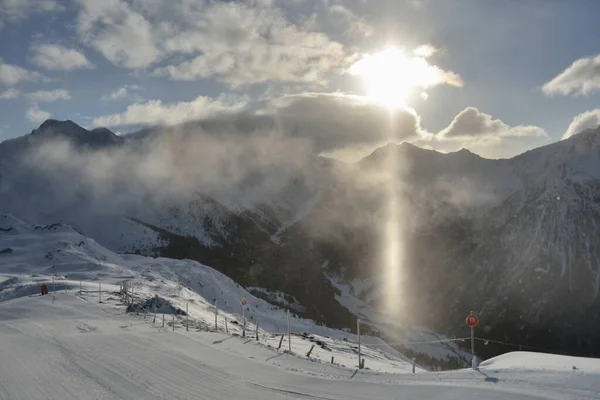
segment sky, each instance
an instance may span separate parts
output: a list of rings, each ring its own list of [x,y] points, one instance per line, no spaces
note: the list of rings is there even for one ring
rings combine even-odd
[[[207,121],[223,129],[238,129],[249,135],[266,128],[311,141],[317,153],[354,161],[386,143],[407,141],[422,147],[447,152],[466,148],[487,158],[506,158],[600,125],[600,3],[596,0],[495,1],[491,0],[251,0],[243,1],[171,0],[0,0],[0,140],[25,135],[49,118],[71,120],[89,129],[102,125],[121,135],[149,126],[179,124],[192,121]]]

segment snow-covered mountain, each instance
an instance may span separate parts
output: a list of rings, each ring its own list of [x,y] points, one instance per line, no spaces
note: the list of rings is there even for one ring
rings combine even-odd
[[[291,296],[302,315],[337,328],[354,327],[354,315],[369,307],[379,311],[385,300],[382,257],[388,238],[385,230],[391,198],[397,208],[402,252],[402,317],[389,331],[401,336],[409,325],[424,325],[453,335],[464,331],[464,316],[471,310],[478,312],[488,337],[525,345],[543,345],[551,349],[588,354],[600,354],[594,326],[600,323],[599,207],[600,203],[600,129],[588,130],[570,138],[506,160],[486,160],[466,150],[444,154],[407,144],[387,145],[356,164],[349,165],[303,153],[301,148],[290,151],[279,138],[266,137],[248,142],[238,137],[218,140],[199,131],[195,125],[121,138],[104,129],[88,131],[70,122],[48,121],[29,135],[0,144],[0,210],[43,224],[65,222],[114,251],[196,260],[216,268],[244,286]],[[509,350],[489,345],[490,354]]]

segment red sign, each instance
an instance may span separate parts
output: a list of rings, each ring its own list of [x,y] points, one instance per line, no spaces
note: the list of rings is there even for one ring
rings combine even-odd
[[[466,319],[466,323],[468,326],[473,328],[477,326],[479,322],[478,317],[472,314],[470,314]]]
[[[247,304],[247,302],[246,298],[244,298],[241,300],[241,304],[242,306],[246,306]]]

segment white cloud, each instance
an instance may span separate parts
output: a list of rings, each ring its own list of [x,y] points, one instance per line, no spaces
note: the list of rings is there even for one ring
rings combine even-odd
[[[422,139],[415,141],[417,145],[445,152],[455,151],[465,148],[484,157],[491,158],[509,158],[526,151],[549,143],[550,139],[544,130],[538,126],[525,125],[511,126],[498,119],[493,119],[491,115],[484,113],[473,107],[468,107],[457,115],[446,128],[435,134],[424,134]]]
[[[26,81],[35,81],[41,79],[42,77],[39,73],[35,72],[29,71],[19,66],[5,63],[0,58],[0,84],[3,84],[7,86],[13,86],[19,83]]]
[[[413,49],[413,53],[415,56],[422,57],[426,58],[431,56],[440,50],[431,45],[427,44],[417,47],[414,51]]]
[[[213,77],[235,86],[271,81],[323,83],[327,72],[343,64],[347,56],[341,44],[331,40],[323,33],[309,31],[288,21],[282,11],[267,2],[218,2],[181,0],[170,3],[135,1],[125,3],[115,0],[98,1],[94,0],[76,0],[81,6],[77,26],[77,31],[81,39],[95,48],[115,65],[133,69],[150,67],[173,56],[188,55],[187,60],[168,63],[153,69],[154,75],[185,81]]]
[[[2,92],[0,92],[0,100],[10,100],[18,98],[20,96],[20,92],[18,90],[11,88],[12,89],[8,89]]]
[[[15,22],[26,19],[33,13],[44,13],[61,12],[65,10],[64,6],[59,3],[61,2],[54,0],[0,0],[0,29],[5,22]]]
[[[47,91],[42,90],[27,94],[26,96],[30,101],[37,102],[53,102],[59,100],[67,100],[71,99],[71,95],[67,90],[61,89],[55,89],[57,90]]]
[[[39,67],[51,70],[58,70],[69,71],[86,68],[92,68],[93,66],[83,53],[73,49],[70,49],[61,45],[43,44],[45,45],[36,45],[31,47],[32,54],[31,61]]]
[[[26,114],[26,118],[31,122],[36,124],[40,124],[46,120],[50,118],[51,114],[48,112],[40,109],[36,106],[35,105],[27,109]]]
[[[600,126],[600,108],[589,111],[587,111],[576,116],[571,123],[562,138],[562,139],[566,139],[587,129],[592,129],[596,128]]]
[[[326,72],[344,63],[346,55],[341,44],[330,40],[327,36],[321,33],[305,31],[295,25],[288,22],[279,10],[270,8],[263,9],[246,7],[238,3],[215,3],[206,9],[190,29],[168,39],[165,44],[168,50],[175,52],[190,53],[202,53],[191,60],[177,65],[172,65],[154,70],[155,74],[167,76],[176,80],[192,80],[213,76],[234,86],[272,81],[324,83]]]
[[[128,99],[132,100],[136,102],[140,102],[144,99],[140,96],[131,92],[140,90],[140,87],[136,85],[126,85],[121,87],[113,92],[103,96],[101,100],[108,101],[112,101]]]
[[[118,0],[76,0],[82,7],[78,17],[77,31],[82,40],[96,49],[107,59],[114,64],[128,68],[146,68],[159,59],[160,53],[155,43],[153,32],[156,28],[142,15],[134,11],[129,3]]]
[[[200,96],[189,102],[184,102],[165,104],[160,100],[150,100],[146,102],[129,105],[123,113],[101,116],[93,120],[93,125],[112,127],[146,125],[173,125],[183,123],[188,121],[206,118],[217,113],[240,108],[246,103],[242,99],[238,102],[228,102],[225,96],[216,99]]]
[[[566,69],[550,81],[543,85],[542,90],[547,95],[552,95],[556,94],[567,95],[571,94],[580,95],[585,95],[595,91],[600,91],[600,55],[588,58],[582,58],[575,61]]]
[[[521,125],[512,127],[497,119],[493,119],[491,115],[481,112],[476,108],[472,107],[468,107],[456,116],[446,129],[444,129],[438,134],[446,138],[462,138],[492,136],[516,137],[531,136],[538,136],[545,137],[547,136],[543,129],[535,126],[525,126]]]

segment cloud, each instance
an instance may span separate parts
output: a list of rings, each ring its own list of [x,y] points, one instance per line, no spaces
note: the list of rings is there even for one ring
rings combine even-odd
[[[136,94],[130,93],[142,89],[136,85],[126,85],[121,87],[113,92],[103,96],[101,100],[108,101],[112,101],[128,99],[132,100],[136,102],[144,101],[142,97]]]
[[[192,120],[196,120],[206,118],[216,113],[235,109],[239,108],[245,104],[245,100],[234,101],[229,104],[225,96],[215,99],[203,96],[200,96],[189,102],[182,102],[167,104],[163,104],[162,100],[150,100],[146,102],[129,105],[123,113],[101,116],[94,119],[93,124],[97,126],[119,127],[134,126],[161,125],[174,125],[183,123]]]
[[[67,90],[61,89],[55,89],[57,90],[47,91],[42,90],[27,94],[26,96],[30,101],[35,102],[53,102],[59,100],[71,100],[71,95]]]
[[[13,86],[22,82],[27,81],[36,81],[41,79],[42,77],[39,73],[27,70],[19,66],[10,64],[4,63],[0,57],[0,84],[8,86]]]
[[[552,95],[556,94],[567,95],[573,94],[578,95],[585,95],[596,91],[600,91],[600,55],[588,58],[582,58],[575,61],[566,69],[550,81],[543,85],[542,90],[547,95]]]
[[[247,99],[235,99],[229,100],[200,97],[190,102],[164,104],[159,100],[153,100],[143,103],[131,105],[122,113],[98,117],[92,123],[97,126],[175,125],[186,122],[195,123],[199,130],[218,134],[236,132],[244,136],[250,136],[256,132],[275,132],[282,137],[302,141],[309,144],[312,150],[318,154],[326,154],[343,150],[346,156],[354,159],[389,141],[399,141],[418,138],[421,132],[420,120],[414,111],[407,109],[396,109],[390,120],[390,109],[369,101],[362,97],[342,94],[312,93],[303,93],[264,101],[257,104],[246,104]]]
[[[160,52],[156,45],[153,30],[160,27],[153,28],[151,23],[142,15],[134,11],[129,3],[118,0],[76,0],[81,7],[76,28],[81,39],[87,44],[91,45],[113,64],[127,68],[143,68],[149,66],[160,58]]]
[[[179,1],[170,3],[133,1],[127,3],[114,0],[99,1],[93,0],[76,0],[82,6],[78,17],[77,32],[82,41],[92,46],[115,65],[132,69],[148,68],[162,62],[152,70],[154,76],[164,76],[174,80],[188,81],[211,77],[234,86],[238,86],[271,81],[323,83],[327,72],[343,64],[347,55],[340,43],[331,40],[323,33],[307,31],[301,26],[289,22],[281,10],[266,2],[239,2]]]
[[[447,128],[444,129],[438,134],[446,138],[462,138],[490,136],[518,137],[527,136],[547,136],[543,129],[535,126],[520,126],[511,127],[498,119],[493,119],[491,115],[481,112],[476,108],[472,107],[468,107],[457,115],[452,121]]]
[[[495,159],[500,158],[509,158],[526,151],[549,143],[550,139],[542,128],[530,125],[511,126],[498,119],[494,119],[491,115],[484,113],[473,107],[468,107],[455,116],[448,126],[435,134],[422,134],[421,138],[413,142],[416,145],[444,152],[451,152],[466,148],[483,157]]]
[[[427,58],[439,51],[440,50],[431,45],[427,44],[417,47],[414,51],[413,49],[413,53],[415,56]]]
[[[369,151],[389,141],[396,142],[418,138],[421,134],[420,119],[412,110],[399,108],[394,110],[392,115],[387,107],[369,101],[362,97],[339,94],[306,93],[299,95],[289,95],[271,104],[271,112],[263,112],[263,115],[272,115],[281,129],[289,135],[306,139],[313,143],[318,152],[324,153],[346,149],[352,149]]]
[[[45,44],[32,46],[30,50],[32,53],[31,61],[40,68],[44,68],[50,70],[72,71],[77,69],[92,68],[93,66],[83,53],[73,49],[70,49],[61,45]]]
[[[46,120],[50,118],[51,114],[49,112],[39,109],[37,105],[35,105],[27,109],[26,114],[26,118],[31,122],[35,124],[40,124]]]
[[[12,23],[27,19],[32,13],[44,13],[63,12],[65,8],[59,1],[53,0],[0,0],[0,29],[5,21]]]
[[[329,7],[330,13],[335,17],[340,17],[345,25],[345,33],[349,35],[359,35],[368,37],[372,36],[375,32],[374,26],[372,26],[362,18],[357,16],[348,8],[340,4],[334,4]]]
[[[214,76],[219,80],[237,86],[272,81],[324,83],[327,72],[344,63],[346,55],[341,44],[330,40],[325,34],[305,31],[287,21],[279,10],[270,8],[250,8],[237,3],[215,3],[208,8],[188,30],[169,38],[165,43],[169,51],[187,53],[201,53],[193,59],[179,64],[155,69],[154,75],[167,76],[175,80],[193,80]]]
[[[589,111],[587,111],[576,116],[571,123],[562,138],[562,139],[566,139],[587,129],[594,129],[600,126],[600,108]]]
[[[10,100],[18,98],[20,96],[20,92],[18,90],[11,88],[12,89],[8,89],[2,92],[0,92],[0,100]]]

